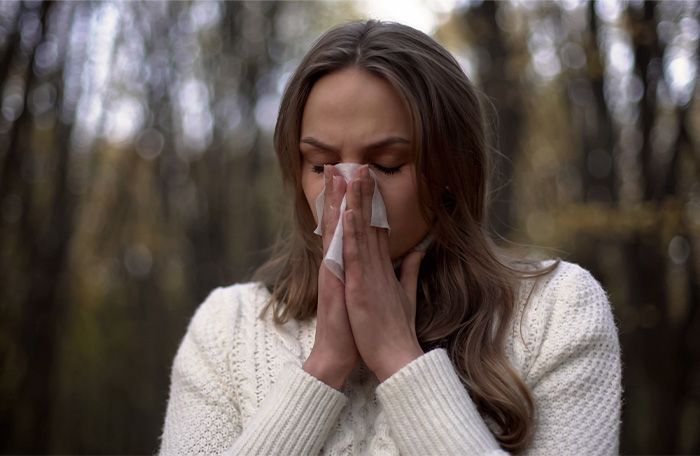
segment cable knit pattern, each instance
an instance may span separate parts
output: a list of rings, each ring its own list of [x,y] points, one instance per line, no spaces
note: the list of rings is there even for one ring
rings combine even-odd
[[[320,454],[329,455],[352,454],[391,455],[508,454],[500,448],[492,433],[495,425],[480,416],[444,349],[435,349],[411,362],[380,385],[374,375],[360,362],[339,392],[305,372],[301,367],[311,350],[315,334],[315,319],[275,326],[269,318],[256,318],[269,294],[260,284],[250,283],[215,289],[196,310],[175,357],[160,450],[161,455],[216,454],[285,455]],[[541,279],[525,281],[518,294],[518,311],[505,347],[509,360],[533,392],[536,404],[535,435],[527,454],[617,454],[621,397],[621,368],[618,335],[607,294],[589,272],[575,264],[563,261],[555,271]]]

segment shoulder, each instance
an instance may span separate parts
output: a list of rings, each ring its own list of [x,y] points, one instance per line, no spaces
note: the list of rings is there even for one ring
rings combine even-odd
[[[543,277],[542,283],[535,287],[534,296],[541,304],[537,310],[551,317],[558,314],[575,313],[579,316],[575,316],[570,323],[579,323],[587,318],[596,314],[604,314],[612,316],[609,297],[606,291],[599,281],[586,269],[578,264],[562,260],[554,270],[548,275]]]
[[[175,357],[174,372],[196,378],[203,369],[215,370],[223,379],[228,375],[226,369],[232,355],[232,349],[244,330],[248,320],[257,319],[258,312],[265,300],[265,289],[260,283],[242,283],[213,289],[198,306],[190,320]]]
[[[238,283],[227,286],[218,287],[212,290],[196,309],[192,319],[192,324],[203,323],[212,320],[220,320],[221,317],[238,315],[245,313],[254,312],[261,309],[269,295],[266,289],[261,283],[255,282],[249,282],[245,283]]]
[[[572,307],[576,308],[591,307],[609,307],[609,301],[607,293],[599,281],[585,268],[575,263],[560,260],[556,267],[549,273],[539,277],[524,280],[518,294],[519,305],[528,313],[533,314],[546,315]],[[556,262],[553,260],[547,260],[539,263],[541,268],[548,267]]]
[[[269,296],[266,289],[261,283],[253,282],[248,282],[219,287],[212,290],[196,309],[189,323],[187,330],[187,335],[194,339],[195,344],[209,346],[226,344],[226,341],[232,338],[242,320],[256,318]]]
[[[542,277],[526,280],[518,296],[519,310],[513,328],[522,337],[513,337],[516,355],[520,354],[520,358],[526,373],[536,367],[538,361],[550,357],[556,352],[563,356],[574,355],[581,347],[589,342],[604,343],[610,352],[619,352],[617,329],[608,294],[598,280],[586,269],[578,264],[561,260],[555,269]],[[540,263],[543,267],[551,265],[555,260],[550,260]]]

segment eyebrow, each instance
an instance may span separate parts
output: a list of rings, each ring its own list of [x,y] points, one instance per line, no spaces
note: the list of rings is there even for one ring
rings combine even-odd
[[[402,137],[396,136],[390,136],[388,137],[364,147],[365,150],[372,150],[396,144],[410,144],[410,141]],[[338,148],[324,143],[313,137],[305,137],[300,142],[312,145],[318,148],[333,152],[340,153]]]

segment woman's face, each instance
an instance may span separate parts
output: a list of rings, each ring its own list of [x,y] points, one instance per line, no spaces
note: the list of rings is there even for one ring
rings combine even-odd
[[[304,108],[301,130],[300,144],[302,167],[302,185],[308,204],[318,224],[314,202],[324,187],[323,164],[353,163],[368,164],[376,176],[379,190],[384,200],[391,229],[389,238],[391,259],[397,259],[422,240],[428,231],[428,226],[422,217],[418,201],[416,171],[415,165],[411,160],[411,129],[410,118],[399,96],[387,81],[361,69],[351,67],[324,76],[314,84]]]

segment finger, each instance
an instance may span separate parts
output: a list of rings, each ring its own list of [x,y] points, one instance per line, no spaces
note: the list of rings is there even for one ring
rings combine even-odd
[[[411,301],[415,306],[416,300],[417,282],[419,273],[420,265],[425,253],[421,251],[415,251],[406,255],[403,260],[401,267],[401,276],[400,281],[404,290]]]
[[[336,169],[331,165],[324,165],[324,172],[325,194],[323,214],[323,245],[324,255],[326,253],[336,229],[339,219],[341,205],[345,190],[345,181]]]
[[[357,274],[359,273],[364,258],[366,238],[363,231],[358,229],[358,222],[356,219],[356,210],[348,209],[344,212],[343,226],[344,230],[343,249],[343,256],[346,278],[346,284],[358,278]]]
[[[395,277],[390,255],[389,251],[388,234],[388,230],[371,226],[372,221],[373,201],[374,194],[378,189],[374,176],[370,171],[369,166],[365,170],[365,179],[363,183],[363,209],[368,231],[368,243],[370,252],[375,253],[374,258],[378,263],[378,267],[382,269],[391,277]]]
[[[361,182],[359,178],[359,173],[357,173],[347,182],[347,208],[360,212],[361,208]]]
[[[362,180],[361,200],[362,214],[362,224],[368,226],[371,224],[372,206],[372,202],[374,190],[374,181],[369,173],[369,169],[365,164],[360,170],[360,176]]]
[[[358,178],[357,173],[348,183],[346,195],[346,211],[352,211],[352,215],[348,217],[348,224],[343,226],[345,229],[350,228],[352,235],[345,231],[344,237],[351,237],[358,249],[362,249],[366,241],[366,231],[358,219],[361,218],[361,182]],[[362,252],[358,252],[358,255],[363,258]]]
[[[333,219],[338,217],[333,215],[330,202],[333,195],[332,192],[331,182],[332,176],[329,164],[323,166],[324,174],[324,186],[323,190],[324,196],[323,213],[321,222],[322,224],[322,229],[323,251],[325,256],[331,237],[328,235],[333,233]]]
[[[393,273],[393,268],[391,258],[389,240],[389,231],[384,228],[378,228],[377,231],[377,235],[378,249],[381,262],[388,267],[387,271]]]
[[[356,214],[356,220],[358,224],[358,230],[365,231],[367,249],[368,261],[373,261],[378,268],[382,268],[382,259],[379,253],[379,248],[378,229],[371,226],[372,208],[372,201],[374,190],[374,179],[370,174],[368,165],[364,165],[358,169],[357,176],[361,190],[360,195],[360,206],[359,210]]]

